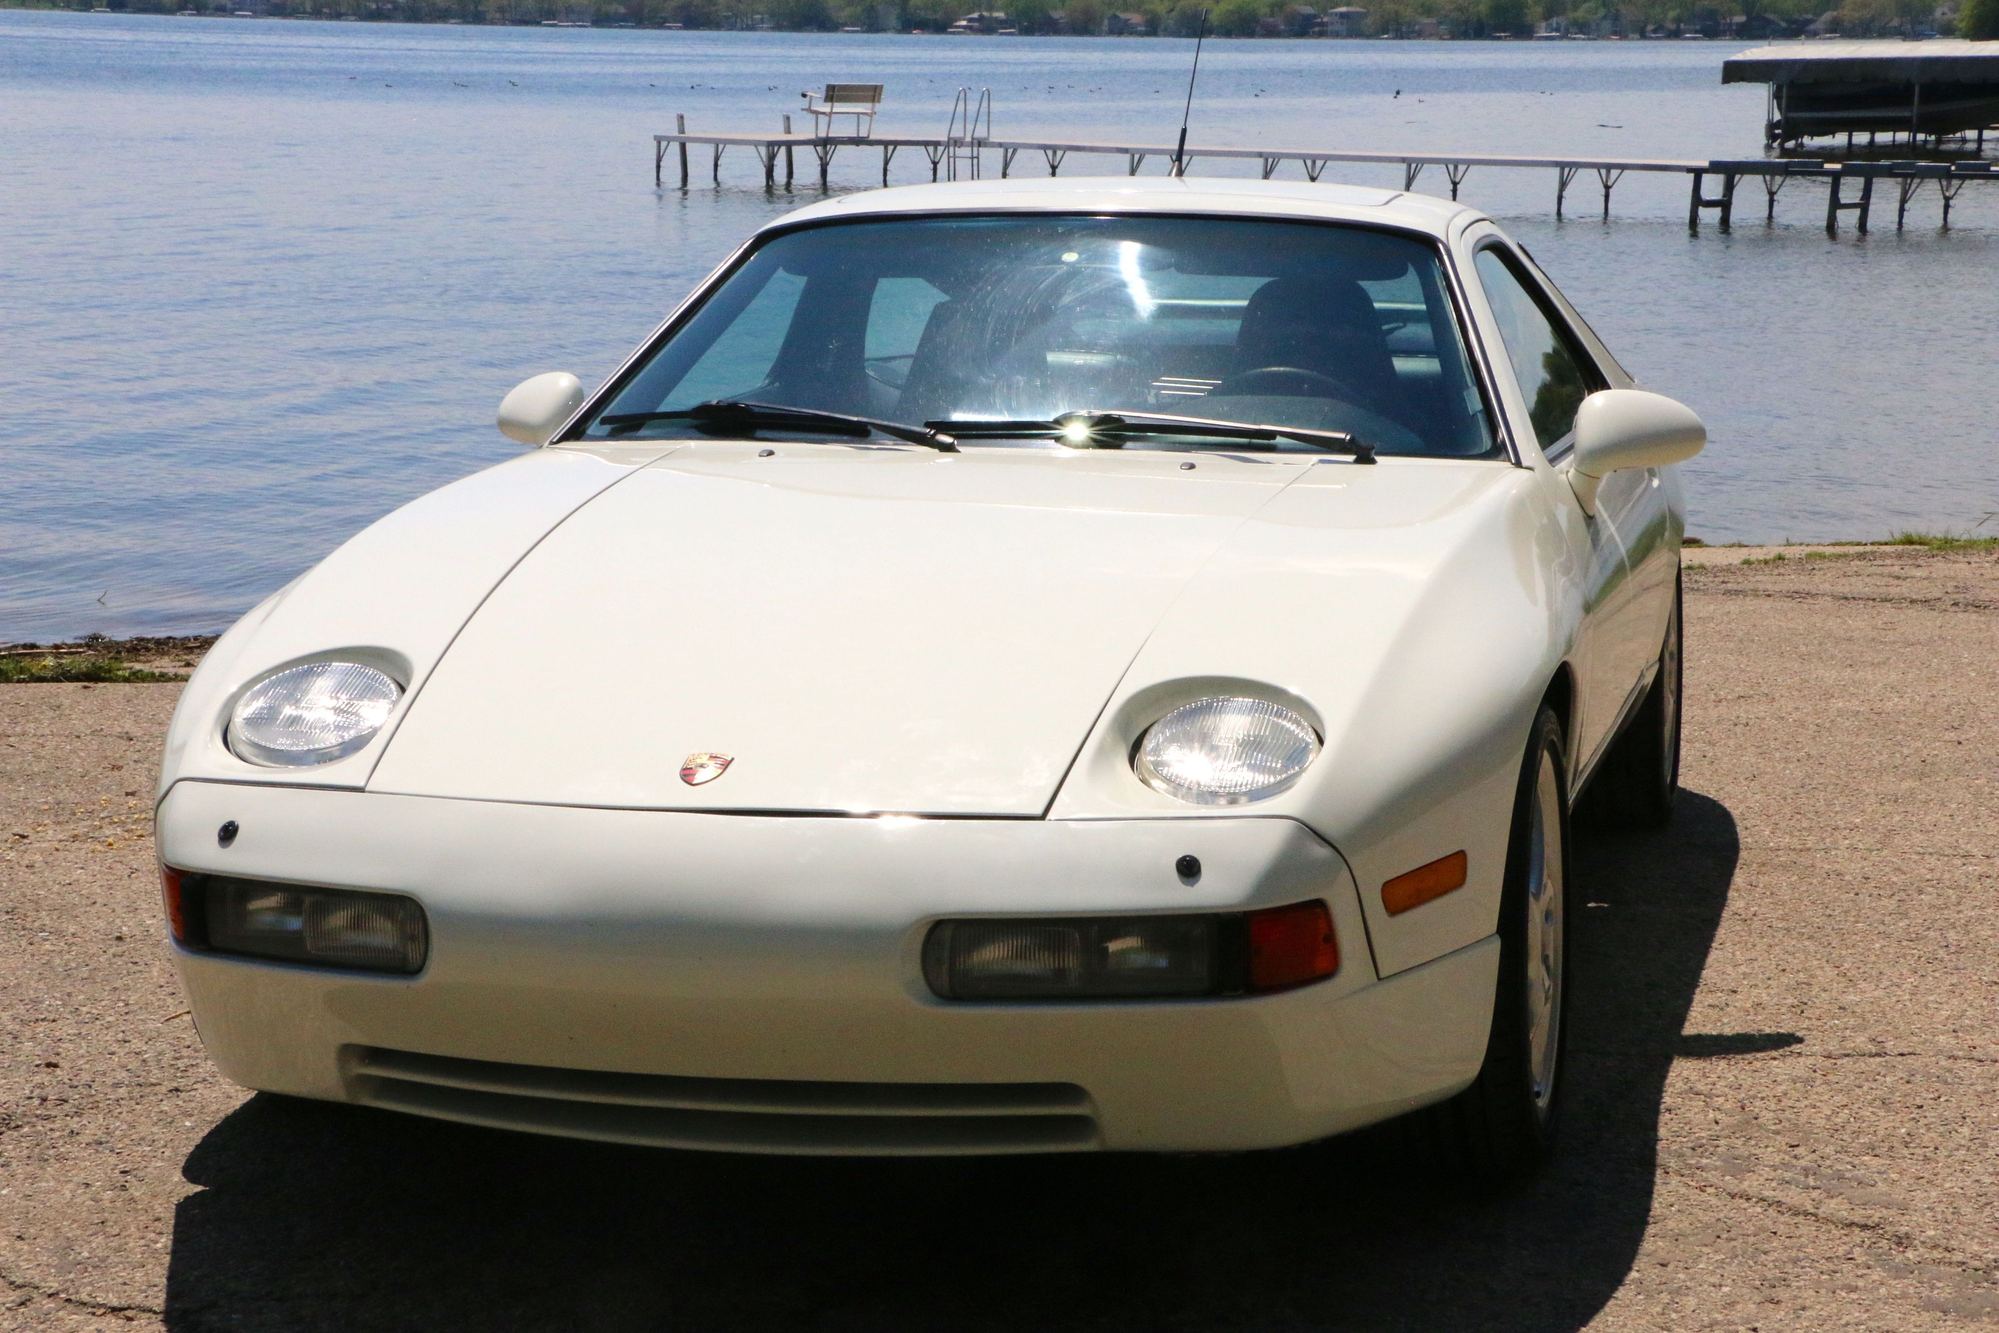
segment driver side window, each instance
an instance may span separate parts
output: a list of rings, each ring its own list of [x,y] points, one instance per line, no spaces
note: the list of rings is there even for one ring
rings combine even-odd
[[[1576,414],[1585,396],[1603,386],[1593,365],[1558,320],[1546,310],[1498,247],[1490,245],[1478,251],[1473,262],[1497,321],[1514,376],[1528,407],[1534,433],[1544,452],[1553,448],[1573,431]]]

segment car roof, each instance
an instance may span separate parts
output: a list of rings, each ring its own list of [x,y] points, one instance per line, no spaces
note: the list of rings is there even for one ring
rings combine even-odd
[[[1119,176],[1090,178],[989,180],[904,186],[849,194],[810,205],[771,222],[766,229],[804,223],[882,215],[961,213],[1163,213],[1337,221],[1396,227],[1443,239],[1484,215],[1456,202],[1408,192],[1346,185],[1237,179],[1140,178]]]

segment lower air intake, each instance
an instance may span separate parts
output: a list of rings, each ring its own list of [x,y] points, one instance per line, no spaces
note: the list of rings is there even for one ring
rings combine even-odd
[[[373,1048],[350,1048],[346,1062],[349,1085],[355,1100],[366,1105],[497,1128],[638,1145],[702,1150],[821,1155],[929,1155],[1038,1153],[1088,1150],[1101,1147],[1088,1095],[1073,1084],[935,1084],[716,1079],[600,1072],[460,1059]]]

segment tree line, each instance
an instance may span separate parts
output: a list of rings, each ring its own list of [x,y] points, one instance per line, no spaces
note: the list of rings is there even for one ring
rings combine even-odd
[[[1949,32],[1975,38],[1999,38],[1999,0],[1852,0],[1734,0],[1726,5],[1689,0],[1367,0],[1366,15],[1341,36],[1482,38],[1525,35],[1549,27],[1579,35],[1639,37],[1688,33],[1767,35],[1825,17],[1822,28],[1854,36]],[[155,12],[240,10],[361,20],[522,24],[553,22],[732,30],[940,32],[972,12],[965,0],[103,0],[112,10]],[[1027,34],[1195,35],[1203,6],[1190,0],[986,0],[1007,9],[985,22]],[[1210,8],[1208,28],[1217,37],[1323,36],[1328,18],[1300,0],[1220,0]],[[79,0],[50,7],[90,8]]]

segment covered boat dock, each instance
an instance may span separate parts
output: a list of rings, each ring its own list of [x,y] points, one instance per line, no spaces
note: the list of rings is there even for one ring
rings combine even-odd
[[[1910,141],[1966,138],[1982,149],[1986,130],[1999,129],[1999,42],[1932,40],[1920,42],[1872,41],[1828,41],[1757,48],[1724,60],[1722,82],[1769,84],[1766,143],[1786,146],[1815,138],[1866,135],[1870,144],[1882,136]]]

